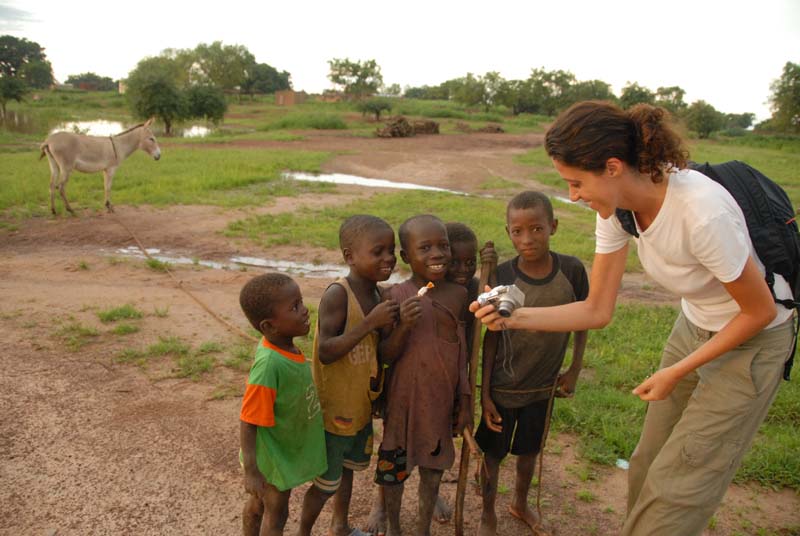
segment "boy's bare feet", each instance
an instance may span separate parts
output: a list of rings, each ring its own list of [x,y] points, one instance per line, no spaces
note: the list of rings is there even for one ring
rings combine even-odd
[[[367,519],[365,527],[366,531],[377,536],[381,536],[386,534],[386,512],[383,506],[383,501],[375,501],[373,504]]]
[[[450,521],[452,517],[452,507],[447,504],[441,496],[442,495],[437,495],[436,503],[434,507],[433,519],[439,523],[444,524]]]
[[[540,519],[537,513],[530,508],[527,503],[523,503],[522,507],[516,504],[511,504],[508,510],[511,515],[527,524],[535,534],[540,523]]]
[[[487,512],[483,511],[481,516],[480,523],[478,531],[478,536],[497,536],[497,518],[495,512]]]

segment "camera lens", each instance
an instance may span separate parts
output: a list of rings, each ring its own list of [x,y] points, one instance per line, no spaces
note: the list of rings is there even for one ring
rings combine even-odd
[[[501,301],[497,308],[499,314],[503,317],[510,317],[515,307],[513,303],[509,301]]]

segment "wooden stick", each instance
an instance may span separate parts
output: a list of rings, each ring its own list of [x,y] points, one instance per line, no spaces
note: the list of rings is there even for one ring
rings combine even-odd
[[[464,536],[463,522],[465,493],[470,460],[470,451],[480,452],[472,436],[471,425],[469,429],[464,431],[461,452],[459,472],[456,494],[455,515],[454,527],[456,536]],[[474,418],[479,348],[481,340],[481,331],[482,325],[479,319],[473,318],[473,324],[471,354],[469,364],[469,376],[471,399],[471,414]],[[491,274],[495,268],[496,262],[487,262],[481,264],[478,293],[483,292],[490,279]]]

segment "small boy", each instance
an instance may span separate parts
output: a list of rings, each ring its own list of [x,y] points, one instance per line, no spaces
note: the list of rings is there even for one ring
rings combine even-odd
[[[390,365],[387,378],[383,441],[380,447],[375,481],[385,487],[388,528],[387,536],[400,536],[400,510],[404,483],[413,467],[419,466],[420,476],[417,534],[429,534],[434,505],[443,471],[452,466],[455,457],[452,436],[454,430],[460,433],[469,422],[470,395],[466,372],[466,350],[462,318],[466,300],[466,289],[445,279],[451,259],[450,247],[446,228],[439,218],[431,215],[420,215],[406,220],[399,228],[401,258],[412,268],[411,278],[389,289],[388,295],[400,303],[400,320],[390,333],[385,329],[379,350],[382,360]],[[456,406],[459,414],[453,427],[453,416]],[[419,294],[422,287],[429,287],[424,295]]]
[[[399,307],[393,299],[382,301],[377,282],[388,280],[396,264],[394,231],[383,219],[368,215],[354,215],[344,221],[339,230],[339,241],[343,256],[350,269],[348,275],[330,285],[321,298],[312,358],[313,376],[318,389],[324,422],[328,469],[316,479],[305,495],[299,534],[310,535],[312,527],[326,501],[335,493],[333,514],[329,534],[340,536],[362,533],[349,527],[348,516],[354,472],[368,468],[373,446],[372,417],[372,401],[378,393],[370,389],[371,380],[378,378],[378,330],[391,327],[398,318]]]
[[[496,535],[497,520],[495,506],[500,462],[510,452],[518,457],[515,488],[509,511],[511,515],[525,522],[533,529],[540,523],[538,516],[528,505],[527,498],[537,456],[542,446],[554,382],[559,396],[572,396],[581,367],[587,336],[586,331],[576,332],[571,366],[567,372],[559,376],[570,334],[513,330],[505,332],[488,331],[484,341],[482,386],[482,419],[474,439],[485,453],[486,474],[482,473],[483,508],[479,532],[481,536]],[[500,265],[497,270],[497,284],[515,284],[525,295],[525,307],[542,307],[584,300],[588,294],[588,280],[584,267],[577,258],[550,251],[549,240],[558,227],[549,198],[540,192],[526,191],[515,196],[508,204],[506,230],[519,256]]]
[[[264,335],[258,346],[245,391],[240,417],[241,462],[243,466],[245,490],[250,494],[243,510],[243,531],[244,535],[282,535],[288,516],[288,503],[292,488],[309,481],[326,470],[325,446],[320,406],[309,365],[293,341],[294,337],[307,335],[309,328],[309,313],[303,302],[299,287],[289,276],[277,273],[269,273],[252,278],[240,292],[240,306],[253,327]],[[266,527],[260,527],[266,510]]]
[[[475,300],[479,293],[479,280],[475,275],[477,268],[478,241],[474,232],[465,224],[458,222],[448,222],[446,226],[451,248],[451,262],[446,277],[450,281],[463,286],[467,289],[467,305]],[[497,263],[497,255],[492,241],[487,241],[480,251],[481,263],[490,262]],[[467,311],[464,317],[466,321],[465,331],[467,346],[467,355],[471,355],[473,316]]]
[[[448,222],[445,226],[450,244],[451,260],[447,270],[446,279],[467,289],[467,305],[475,300],[478,294],[479,280],[474,277],[477,267],[478,240],[475,234],[466,224],[455,222]],[[385,500],[384,487],[381,486],[371,509],[367,523],[367,530],[382,534],[385,530],[386,513],[384,508]],[[437,495],[433,515],[433,519],[441,523],[447,523],[452,517],[452,508],[444,500],[441,495]],[[491,260],[496,263],[497,257],[492,242],[487,242],[481,252],[482,262]],[[464,313],[467,320],[465,328],[466,352],[469,358],[471,347],[472,315]]]

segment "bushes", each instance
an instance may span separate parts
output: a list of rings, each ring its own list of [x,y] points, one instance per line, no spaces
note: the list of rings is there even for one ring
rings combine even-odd
[[[348,128],[343,119],[338,115],[312,113],[314,114],[291,114],[258,129],[262,130],[301,129],[338,130]]]

